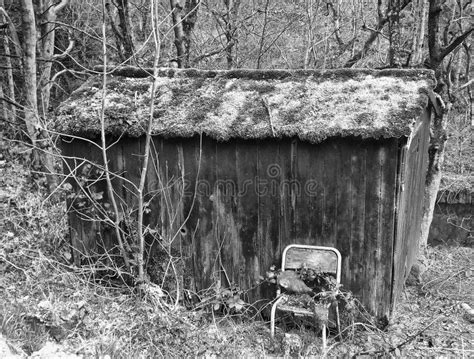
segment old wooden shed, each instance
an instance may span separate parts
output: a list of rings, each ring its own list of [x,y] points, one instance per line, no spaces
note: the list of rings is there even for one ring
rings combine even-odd
[[[342,284],[355,294],[370,311],[380,317],[389,314],[400,292],[417,250],[421,218],[431,116],[430,93],[434,83],[433,72],[425,70],[344,70],[311,71],[295,70],[251,70],[213,71],[162,69],[156,81],[155,109],[153,115],[153,159],[147,175],[147,225],[164,240],[173,239],[197,290],[207,288],[225,271],[225,278],[249,291],[246,299],[251,302],[270,295],[268,285],[255,285],[272,264],[278,264],[284,246],[294,243],[334,246],[342,253]],[[133,214],[137,204],[133,183],[138,185],[150,102],[151,78],[145,70],[121,69],[109,77],[104,102],[105,130],[109,143],[108,153],[111,170],[124,178],[114,178],[116,195],[123,210]],[[86,81],[58,110],[57,129],[64,134],[62,143],[63,153],[69,157],[69,171],[75,172],[80,181],[87,168],[82,159],[101,164],[101,152],[89,141],[98,142],[100,131],[100,117],[103,95],[101,77]],[[84,255],[98,251],[98,247],[110,247],[114,240],[98,222],[80,215],[80,202],[70,216],[73,246]],[[97,179],[88,187],[103,186],[103,180]]]

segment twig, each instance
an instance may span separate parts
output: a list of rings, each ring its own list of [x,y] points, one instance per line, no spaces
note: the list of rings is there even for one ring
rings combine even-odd
[[[272,136],[275,137],[275,133],[273,124],[272,119],[272,115],[271,110],[269,105],[268,100],[266,97],[262,96],[262,101],[264,104],[266,108],[269,115],[269,120]]]
[[[449,280],[466,271],[467,270],[471,269],[471,265],[467,265],[453,274],[450,275],[444,279],[439,282],[438,285],[437,292],[439,292],[440,288]],[[421,290],[424,290],[426,286],[434,282],[437,279],[434,279],[424,284],[421,288]]]
[[[359,352],[353,355],[352,358],[357,358],[357,356],[367,355],[374,356],[378,354],[383,354],[389,352],[393,352],[398,349],[399,349],[420,335],[430,327],[437,321],[441,318],[442,318],[442,316],[438,316],[427,325],[413,335],[408,337],[406,340],[399,344],[395,346],[391,346],[389,349],[385,350],[376,350],[361,352]]]

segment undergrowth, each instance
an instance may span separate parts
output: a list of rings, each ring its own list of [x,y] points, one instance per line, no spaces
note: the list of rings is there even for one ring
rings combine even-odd
[[[87,357],[133,358],[138,357],[209,357],[322,356],[321,341],[314,328],[298,322],[281,321],[274,340],[270,339],[269,323],[247,305],[234,297],[238,290],[213,289],[201,297],[206,299],[192,308],[164,306],[153,298],[140,296],[133,288],[101,280],[98,270],[93,265],[79,267],[72,265],[71,250],[69,246],[66,209],[63,201],[47,200],[37,181],[31,179],[25,163],[20,163],[21,154],[15,156],[1,166],[2,176],[0,190],[1,231],[0,238],[0,315],[1,333],[17,352],[26,356],[40,349],[47,343],[57,342],[65,351]],[[347,319],[338,339],[332,332],[325,355],[331,357],[364,355],[371,356],[409,356],[438,355],[468,356],[474,353],[472,342],[473,329],[465,321],[459,305],[461,301],[473,304],[472,248],[462,247],[427,248],[425,253],[426,271],[421,274],[423,280],[418,284],[405,290],[389,326],[383,331],[359,307],[359,315]]]

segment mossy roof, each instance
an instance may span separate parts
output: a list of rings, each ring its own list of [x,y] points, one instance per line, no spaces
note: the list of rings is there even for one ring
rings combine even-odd
[[[296,70],[250,70],[216,71],[161,69],[156,80],[156,89],[152,133],[168,137],[188,137],[203,134],[222,141],[234,138],[249,139],[295,137],[314,143],[320,142],[328,137],[345,136],[360,136],[364,138],[400,137],[409,135],[416,120],[427,106],[428,98],[426,94],[434,86],[434,74],[427,70],[371,70],[353,69],[318,71]],[[152,78],[144,70],[134,71],[118,71],[108,77],[104,111],[105,115],[106,133],[112,135],[140,136],[144,134],[149,116]],[[103,93],[101,76],[96,76],[89,79],[58,108],[56,119],[56,129],[62,133],[92,137],[100,134],[100,116]],[[131,74],[136,77],[118,76],[124,73]]]

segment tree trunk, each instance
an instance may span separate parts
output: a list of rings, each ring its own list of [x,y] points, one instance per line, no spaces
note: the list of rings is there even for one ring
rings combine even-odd
[[[445,31],[441,29],[441,21],[442,7],[446,0],[430,0],[429,5],[428,33],[429,57],[427,61],[427,65],[436,72],[437,84],[435,90],[440,97],[446,104],[446,109],[450,109],[451,105],[448,95],[448,89],[446,83],[449,82],[449,71],[442,67],[442,63],[445,57],[454,51],[464,42],[474,29],[472,24],[470,28],[463,32],[448,44],[443,42],[442,35]],[[429,150],[429,161],[426,182],[422,226],[420,236],[420,246],[426,246],[428,241],[429,229],[431,225],[437,195],[442,175],[441,169],[443,164],[445,143],[447,138],[445,129],[448,110],[444,110],[434,116],[434,119],[431,125],[431,136]]]
[[[23,70],[24,86],[23,90],[25,103],[24,106],[24,119],[27,130],[27,134],[30,139],[33,148],[32,155],[32,170],[46,173],[46,178],[49,191],[53,191],[57,185],[57,180],[54,169],[54,159],[50,153],[48,134],[42,127],[38,111],[37,86],[37,64],[36,66],[37,37],[38,33],[36,29],[35,14],[32,0],[21,0],[23,44]],[[43,39],[48,43],[51,39]],[[46,49],[41,52],[46,54]],[[44,105],[43,109],[47,111]]]
[[[8,103],[4,100],[3,99],[0,103],[1,103],[3,114],[4,120],[8,121],[9,122],[13,122],[11,121],[11,117],[9,114]],[[4,98],[4,95],[3,86],[4,85],[0,84],[0,99]],[[1,80],[1,76],[0,78]],[[3,81],[2,82],[3,84]]]
[[[23,52],[24,52],[23,61],[24,93],[25,104],[24,113],[24,119],[26,126],[28,135],[33,146],[35,146],[37,138],[36,132],[39,127],[39,118],[37,110],[37,82],[36,77],[37,73],[36,60],[36,37],[37,35],[35,21],[35,15],[32,0],[20,0],[22,12]]]
[[[175,37],[174,42],[176,48],[177,56],[176,60],[179,68],[183,68],[185,61],[185,53],[184,34],[182,17],[182,13],[183,9],[178,0],[170,0],[170,4],[172,13],[172,18],[174,33]]]
[[[257,56],[256,67],[258,69],[260,69],[262,64],[262,59],[264,54],[263,47],[264,49],[265,40],[267,33],[268,20],[269,8],[270,0],[266,0],[264,10],[264,14],[263,25],[261,34],[259,42],[259,47]]]
[[[240,5],[241,0],[224,0],[224,4],[226,8],[226,12],[223,17],[225,25],[225,29],[226,45],[225,50],[226,54],[227,68],[230,69],[234,68],[237,63],[237,51],[235,51],[238,39],[238,30],[236,26],[235,27],[235,22],[238,16]]]
[[[39,81],[39,86],[41,97],[41,104],[40,111],[43,117],[46,117],[49,111],[49,106],[51,86],[50,83],[52,67],[52,59],[54,51],[55,33],[55,26],[52,22],[56,21],[56,14],[52,5],[49,0],[41,0],[39,3],[39,8],[37,12],[37,16],[39,29],[38,35],[39,53],[42,60],[39,64],[39,72],[40,76]]]
[[[11,101],[15,103],[16,99],[14,88],[13,70],[11,57],[10,44],[9,38],[5,35],[3,37],[3,41],[5,57],[5,64],[7,75],[8,92],[8,96]],[[8,106],[6,102],[4,104],[5,118],[15,124],[17,123],[16,114],[16,108],[14,105]],[[16,31],[10,23],[10,19],[8,19],[6,15],[3,11],[0,15],[0,20],[4,23],[8,22],[9,24],[10,35],[13,39],[17,38]],[[0,0],[0,7],[4,9],[4,0]],[[14,43],[14,46],[19,46],[19,43]],[[4,92],[2,88],[2,97],[4,96]]]
[[[190,61],[190,57],[192,40],[191,37],[194,30],[197,19],[197,16],[200,3],[200,0],[186,0],[185,9],[185,16],[183,19],[184,44],[185,50],[184,67],[189,67]]]
[[[445,129],[447,113],[443,105],[441,113],[435,113],[432,125],[432,135],[429,148],[429,159],[425,187],[423,214],[421,226],[421,233],[420,246],[426,246],[428,240],[429,232],[433,217],[434,210],[442,176],[441,168],[443,163],[445,143],[447,138]]]
[[[389,21],[389,14],[382,16],[381,12],[379,12],[377,25],[375,29],[377,31],[371,31],[370,35],[364,44],[362,49],[353,55],[344,65],[345,68],[349,68],[353,66],[361,59],[365,56],[378,36]],[[407,5],[411,3],[412,0],[401,0],[402,2],[399,8],[400,13]],[[381,6],[381,0],[379,0],[379,6]]]
[[[427,13],[428,5],[428,0],[417,0],[413,5],[415,8],[415,28],[413,42],[411,50],[410,66],[414,67],[418,67],[422,65],[423,59],[423,49],[425,33],[425,30],[428,12]]]
[[[69,0],[63,0],[59,3],[54,5],[51,0],[39,0],[36,10],[37,28],[38,28],[37,35],[38,52],[41,60],[39,63],[39,88],[41,97],[40,108],[40,112],[43,117],[47,117],[49,112],[52,85],[51,80],[52,67],[54,58],[55,38],[55,22],[57,17],[57,13],[61,10],[68,4]]]
[[[390,67],[397,68],[401,68],[401,44],[400,21],[400,0],[390,0],[388,6],[388,12],[389,34],[389,57]]]
[[[117,26],[111,6],[111,1],[106,1],[105,6],[111,27],[114,34],[118,52],[118,55],[121,61],[129,64],[134,57],[134,46],[133,33],[130,22],[129,7],[128,0],[117,0],[112,2],[117,10],[118,20],[118,26]]]
[[[134,45],[132,33],[132,29],[130,25],[130,21],[128,0],[118,0],[116,5],[118,13],[119,19],[119,26],[121,30],[122,39],[122,43],[124,51],[124,56],[128,59],[133,58],[134,54]]]
[[[190,63],[191,42],[191,36],[195,26],[200,0],[186,0],[185,7],[180,4],[179,0],[170,0],[172,15],[173,26],[175,37],[174,43],[176,48],[177,56],[176,60],[179,68],[184,68],[189,67]]]

